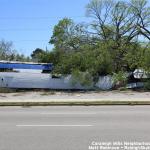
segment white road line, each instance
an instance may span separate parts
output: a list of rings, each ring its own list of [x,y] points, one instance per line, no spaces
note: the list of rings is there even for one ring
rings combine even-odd
[[[35,124],[31,125],[27,124],[25,125],[26,124],[22,125],[16,125],[16,127],[91,127],[94,125],[33,125]]]
[[[61,113],[52,113],[44,112],[39,114],[44,115],[96,115],[98,113],[75,113],[71,112]]]

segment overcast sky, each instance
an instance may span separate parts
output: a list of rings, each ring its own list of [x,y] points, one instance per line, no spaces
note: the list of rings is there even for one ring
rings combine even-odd
[[[86,21],[88,20],[84,17],[85,15],[85,7],[89,0],[34,0],[0,0],[0,39],[4,39],[7,41],[12,41],[14,44],[14,48],[21,53],[23,53],[26,55],[30,55],[33,50],[37,48],[39,48],[46,49],[46,45],[50,50],[53,47],[48,44],[48,42],[52,34],[52,31],[55,24],[57,24],[60,19],[64,17],[70,17],[77,22]]]

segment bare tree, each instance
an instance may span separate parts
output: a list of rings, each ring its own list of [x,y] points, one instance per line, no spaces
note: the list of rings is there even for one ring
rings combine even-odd
[[[136,28],[138,21],[138,20],[135,15],[136,14],[131,13],[131,7],[128,3],[123,1],[120,1],[116,3],[113,9],[112,14],[112,23],[115,29],[114,33],[115,37],[115,41],[119,43],[123,39],[125,44],[129,42],[134,38],[137,36],[138,36],[137,27]]]
[[[101,37],[101,38],[106,40],[107,38],[107,31],[110,29],[106,27],[110,24],[111,20],[110,14],[112,10],[113,6],[113,1],[111,0],[93,0],[87,5],[86,9],[86,13],[88,17],[90,17],[94,18],[94,20],[91,25],[93,29],[93,30],[97,31],[92,33],[95,34],[97,34],[97,36]]]
[[[136,17],[138,21],[137,24],[137,31],[145,37],[150,40],[150,29],[149,31],[150,27],[150,6],[148,6],[148,1],[146,0],[131,0],[130,4],[132,9],[132,12]]]
[[[132,41],[136,39],[139,35],[143,35],[149,39],[150,39],[150,33],[149,29],[150,23],[150,8],[148,5],[147,0],[130,0],[130,2],[122,1],[101,0],[91,0],[91,1],[87,6],[87,16],[91,17],[95,20],[91,23],[92,29],[96,32],[92,32],[96,35],[105,40],[109,38],[113,39],[114,40],[118,43],[119,43],[123,40],[125,44],[127,44]]]
[[[1,40],[0,43],[0,59],[3,60],[10,60],[16,53],[16,52],[13,48],[13,43],[10,41]]]
[[[114,1],[110,0],[91,0],[89,4],[87,6],[87,16],[91,17],[94,20],[89,24],[93,27],[90,31],[93,35],[94,36],[100,40],[98,41],[110,41],[110,45],[112,46],[108,49],[110,49],[114,60],[114,65],[117,71],[121,69],[123,65],[127,63],[123,60],[126,55],[130,50],[129,46],[134,45],[139,42],[139,36],[144,35],[144,38],[145,37],[150,40],[150,33],[149,29],[150,25],[150,8],[148,4],[147,0],[132,0],[128,1],[122,0],[118,0]]]

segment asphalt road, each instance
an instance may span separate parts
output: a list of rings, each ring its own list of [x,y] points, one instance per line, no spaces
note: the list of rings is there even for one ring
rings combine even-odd
[[[0,107],[0,150],[89,150],[89,147],[93,141],[98,142],[129,141],[146,142],[150,142],[150,106],[115,106],[83,107],[51,107],[31,107],[27,108],[15,107]]]

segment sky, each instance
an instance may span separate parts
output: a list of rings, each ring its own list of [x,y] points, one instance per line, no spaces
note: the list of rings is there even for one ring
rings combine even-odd
[[[0,0],[0,40],[3,39],[7,41],[12,41],[15,49],[21,54],[25,54],[23,55],[30,56],[31,52],[37,48],[47,49],[46,48],[46,47],[50,50],[53,46],[48,43],[53,32],[53,27],[57,24],[59,20],[65,17],[67,17],[72,18],[75,22],[79,22],[88,21],[88,20],[85,16],[85,7],[89,0]]]

